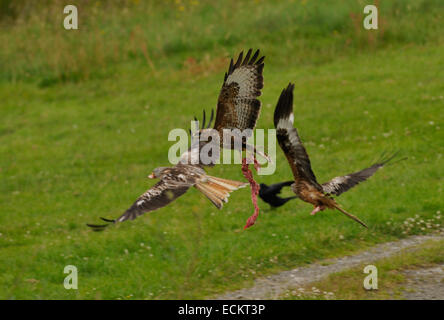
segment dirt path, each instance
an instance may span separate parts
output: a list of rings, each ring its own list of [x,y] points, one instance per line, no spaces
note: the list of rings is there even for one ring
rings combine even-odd
[[[407,279],[407,283],[405,286],[409,290],[404,290],[403,294],[403,298],[409,300],[444,300],[444,263],[435,267],[412,270],[407,270],[403,272]]]
[[[351,268],[363,263],[368,263],[391,256],[404,249],[415,246],[430,240],[440,240],[444,239],[444,232],[436,235],[414,236],[401,240],[378,245],[368,250],[344,257],[324,260],[306,267],[302,267],[272,275],[265,278],[256,279],[252,287],[230,292],[214,297],[215,300],[222,299],[277,299],[287,290],[295,287],[307,285],[312,282],[318,281],[331,274]],[[440,271],[435,270],[428,271],[423,274],[411,275],[412,286],[419,281],[420,275],[424,276],[427,272],[435,274]],[[405,299],[421,299],[420,297],[415,298],[415,292],[409,293],[405,292]],[[436,284],[436,279],[429,276],[430,283],[443,287],[443,284]],[[444,299],[443,294],[440,299]],[[427,288],[422,288],[427,291]]]

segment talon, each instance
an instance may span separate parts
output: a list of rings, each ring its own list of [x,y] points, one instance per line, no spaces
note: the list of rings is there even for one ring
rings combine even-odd
[[[309,214],[314,215],[318,212],[325,210],[327,208],[323,205],[321,206],[316,206],[312,212]]]
[[[310,215],[314,215],[318,212],[321,211],[321,207],[320,206],[316,206],[310,214]]]

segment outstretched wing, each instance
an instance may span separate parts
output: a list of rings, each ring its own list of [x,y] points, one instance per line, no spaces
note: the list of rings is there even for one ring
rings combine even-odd
[[[274,122],[276,130],[277,139],[292,169],[296,181],[301,180],[305,180],[321,191],[322,187],[318,183],[312,170],[310,160],[305,148],[302,143],[297,131],[293,124],[294,119],[293,108],[293,94],[294,84],[290,84],[282,92],[276,107],[274,115]]]
[[[243,53],[241,52],[235,64],[232,59],[227,73],[225,73],[224,82],[218,100],[216,116],[214,129],[218,130],[222,134],[222,129],[237,129],[241,130],[250,129],[254,129],[258,117],[260,112],[261,104],[257,97],[261,95],[261,90],[263,87],[263,78],[262,73],[264,65],[264,56],[256,61],[259,55],[259,49],[251,56],[253,50],[250,49],[243,60]]]
[[[322,184],[322,188],[324,193],[338,196],[351,188],[364,181],[373,175],[377,171],[391,161],[397,154],[397,152],[385,159],[382,159],[376,163],[369,167],[357,172],[352,173],[347,175],[341,176],[336,177],[326,183]],[[396,161],[400,161],[406,159],[404,158]]]
[[[183,183],[179,183],[173,180],[166,179],[160,181],[151,188],[141,195],[125,213],[120,216],[115,222],[121,222],[127,220],[133,220],[144,213],[156,210],[167,205],[185,193],[191,186],[191,184]]]
[[[100,218],[106,222],[113,223],[122,222],[128,220],[132,220],[145,213],[159,209],[167,205],[185,193],[190,187],[194,185],[204,171],[198,166],[177,164],[174,168],[170,168],[163,174],[162,179],[151,188],[141,195],[137,199],[130,208],[127,209],[119,218],[112,220]],[[107,227],[109,224],[104,225],[86,224],[96,231],[100,231]]]
[[[150,189],[140,196],[128,210],[126,210],[124,214],[118,218],[115,222],[121,222],[127,220],[132,220],[144,213],[156,210],[167,205],[182,195],[202,177],[206,172],[198,166],[200,165],[189,165],[179,163],[174,167],[164,171],[161,180]]]
[[[262,188],[262,185],[260,191],[261,193],[262,189],[266,189],[263,191],[268,194],[274,194],[272,195],[279,194],[284,186],[290,186],[295,182],[293,181],[285,181],[287,182],[282,182],[273,184],[268,186],[265,187],[267,188]]]

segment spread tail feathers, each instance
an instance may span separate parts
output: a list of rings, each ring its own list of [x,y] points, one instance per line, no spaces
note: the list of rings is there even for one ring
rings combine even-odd
[[[200,181],[194,186],[205,195],[218,209],[222,208],[224,202],[228,202],[228,198],[230,193],[231,192],[245,186],[246,183],[210,176],[207,175],[205,180]]]
[[[335,204],[334,207],[347,216],[360,224],[366,228],[368,228],[368,226],[358,218],[355,216],[347,212],[341,208],[340,207],[339,205]]]

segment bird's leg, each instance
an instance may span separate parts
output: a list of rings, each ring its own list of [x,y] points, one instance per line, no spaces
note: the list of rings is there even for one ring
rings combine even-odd
[[[313,215],[315,215],[317,212],[325,210],[325,206],[316,206],[310,214]]]
[[[314,215],[321,210],[320,207],[321,206],[317,206],[312,210],[313,211],[309,214]]]
[[[249,181],[251,190],[251,197],[255,210],[253,214],[248,219],[244,228],[244,229],[248,228],[254,224],[258,216],[259,212],[259,208],[257,204],[257,196],[259,193],[260,185],[254,180],[252,171],[249,169],[249,165],[247,163],[247,159],[246,157],[242,159],[242,172],[245,178]],[[254,166],[256,170],[257,171],[260,166],[256,159],[254,157]]]

